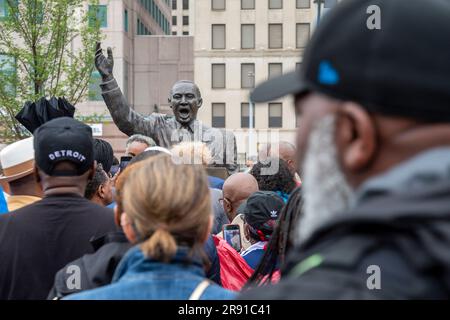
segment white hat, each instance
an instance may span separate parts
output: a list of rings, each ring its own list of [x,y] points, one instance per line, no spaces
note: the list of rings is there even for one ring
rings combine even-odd
[[[0,177],[0,181],[7,181],[7,182],[19,179],[32,173],[34,168],[34,154],[33,137],[31,137],[26,139],[18,141],[9,145],[0,151],[0,160],[3,171],[3,173]]]

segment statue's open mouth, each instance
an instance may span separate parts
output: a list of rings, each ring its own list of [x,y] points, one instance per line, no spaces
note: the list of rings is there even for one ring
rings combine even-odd
[[[179,111],[179,115],[181,119],[185,120],[190,118],[190,110],[188,109],[180,109]]]

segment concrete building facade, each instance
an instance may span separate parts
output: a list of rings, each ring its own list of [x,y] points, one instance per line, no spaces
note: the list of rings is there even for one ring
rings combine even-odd
[[[191,13],[196,4],[194,0],[171,0],[172,18],[172,35],[177,36],[183,36],[194,35],[193,30],[193,22],[191,19]]]
[[[249,94],[257,84],[277,75],[294,70],[300,66],[304,49],[314,27],[317,12],[311,0],[226,0],[195,0],[195,5],[190,13],[190,21],[193,25],[194,47],[195,80],[201,89],[204,97],[204,104],[199,115],[200,119],[209,125],[226,128],[234,131],[237,137],[238,149],[241,158],[255,155],[259,143],[275,140],[293,141],[296,124],[296,118],[290,97],[264,104],[255,104],[254,109],[254,130],[249,139],[250,106]]]
[[[101,0],[101,5],[108,5],[108,24],[103,30],[106,36],[103,47],[113,46],[115,59],[115,75],[131,106],[140,113],[147,114],[155,111],[167,113],[171,112],[167,101],[168,93],[173,82],[182,79],[194,80],[200,87],[204,101],[197,117],[207,125],[232,130],[237,138],[239,161],[243,163],[247,157],[255,155],[259,144],[270,141],[285,140],[293,142],[296,125],[296,119],[290,96],[270,103],[252,105],[248,94],[259,83],[267,79],[300,68],[304,49],[315,27],[318,16],[318,5],[312,0]],[[78,107],[88,114],[96,113],[103,116],[103,120],[110,121],[110,116],[99,93],[98,83],[93,81],[91,88],[97,100],[91,99]],[[103,134],[112,139],[118,151],[123,151],[122,141],[124,137],[114,129],[114,123],[103,124]],[[338,1],[334,0],[322,0],[321,13],[325,13]],[[155,19],[155,6],[165,18],[161,26],[161,18]],[[253,111],[253,130],[249,130],[251,109]],[[170,26],[167,30],[167,20]]]

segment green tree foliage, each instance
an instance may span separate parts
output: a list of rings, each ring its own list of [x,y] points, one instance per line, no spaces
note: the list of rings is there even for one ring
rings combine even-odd
[[[6,142],[20,139],[26,134],[14,117],[22,107],[26,101],[34,101],[44,96],[48,98],[52,96],[64,97],[74,105],[83,100],[87,94],[90,78],[93,69],[96,42],[101,40],[100,22],[94,10],[88,10],[89,6],[98,6],[98,0],[0,0],[0,140]]]

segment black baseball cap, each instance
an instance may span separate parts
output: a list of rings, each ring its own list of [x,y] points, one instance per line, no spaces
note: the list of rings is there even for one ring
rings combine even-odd
[[[257,87],[251,94],[251,100],[258,103],[275,100],[287,94],[299,94],[315,91],[341,100],[357,102],[369,111],[394,116],[408,117],[431,121],[450,122],[450,40],[450,1],[446,0],[344,0],[326,14],[315,31],[305,51],[302,66],[298,72],[292,72],[266,82]],[[376,23],[378,16],[380,24],[378,29]]]
[[[269,237],[272,233],[277,219],[281,211],[285,204],[282,198],[277,193],[270,191],[257,191],[250,196],[244,203],[240,205],[237,211],[239,214],[243,214],[245,222],[251,226],[253,230],[252,231],[262,240],[268,240],[264,237]]]
[[[87,125],[72,118],[66,117],[62,117],[50,121],[39,127],[34,133],[34,138],[35,160],[37,167],[50,176],[80,176],[89,170],[92,166],[94,162],[94,155],[92,129]],[[76,169],[67,171],[55,171],[55,165],[63,161],[69,161],[76,165]]]

